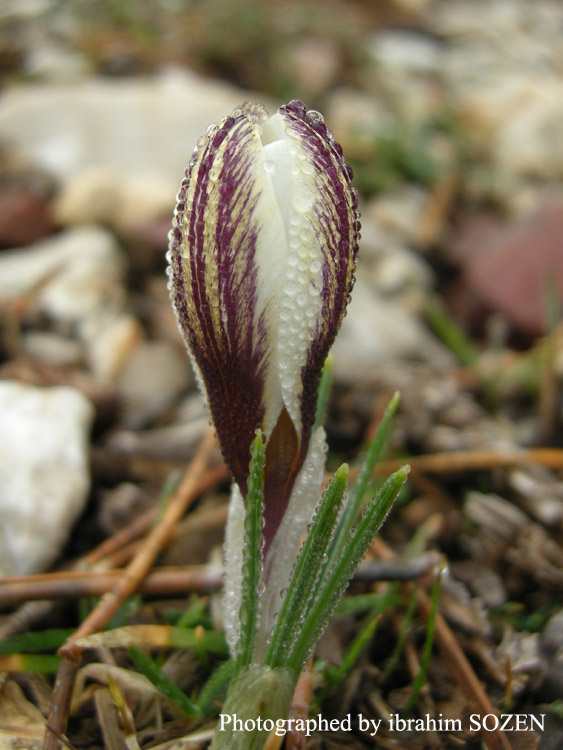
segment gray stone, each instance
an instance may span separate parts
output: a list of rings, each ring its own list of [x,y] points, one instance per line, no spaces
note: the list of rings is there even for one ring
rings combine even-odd
[[[126,424],[133,427],[143,426],[145,422],[155,417],[178,399],[181,394],[192,386],[194,381],[189,360],[184,351],[165,341],[141,341],[120,373],[117,384],[123,399],[125,412],[124,416]]]

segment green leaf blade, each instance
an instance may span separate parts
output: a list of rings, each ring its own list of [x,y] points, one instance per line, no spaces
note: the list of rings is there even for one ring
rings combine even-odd
[[[325,492],[306,539],[301,550],[276,623],[265,663],[272,667],[285,666],[285,659],[298,635],[301,625],[311,601],[314,598],[323,567],[326,563],[326,555],[342,505],[348,476],[348,466],[344,463],[333,476]]]
[[[287,660],[287,667],[300,671],[324,628],[328,619],[344,592],[350,579],[389,511],[408,475],[409,467],[405,465],[389,478],[366,510],[345,546],[340,556],[326,575],[318,591],[318,595],[301,627],[301,632]]]

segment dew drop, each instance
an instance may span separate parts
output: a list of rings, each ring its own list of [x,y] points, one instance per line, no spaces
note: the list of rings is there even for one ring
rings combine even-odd
[[[285,293],[289,296],[293,296],[297,293],[298,289],[296,284],[292,281],[288,281],[285,286],[284,289]]]
[[[310,268],[311,273],[315,274],[319,272],[321,270],[322,264],[318,259],[312,261],[309,268]]]
[[[264,161],[264,170],[267,172],[271,173],[275,171],[275,163],[269,160],[265,160],[267,161]]]

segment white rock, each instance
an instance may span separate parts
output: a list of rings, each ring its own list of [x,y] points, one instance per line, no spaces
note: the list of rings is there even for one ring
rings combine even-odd
[[[155,174],[170,181],[174,195],[197,139],[204,134],[209,124],[216,122],[253,94],[215,80],[205,79],[185,70],[169,69],[154,78],[116,79],[94,79],[82,82],[32,85],[15,85],[3,90],[0,102],[0,141],[20,153],[30,162],[49,171],[63,182],[93,166],[106,167],[125,177],[147,174]]]
[[[98,309],[122,309],[125,295],[122,283],[124,260],[112,235],[101,228],[85,227],[68,231],[41,241],[26,249],[3,252],[0,256],[0,294],[9,299],[24,296],[31,298],[38,310],[48,314],[58,322],[74,324],[86,318]]]
[[[387,29],[379,31],[373,36],[370,47],[370,51],[375,61],[381,66],[382,70],[390,74],[404,73],[419,74],[435,74],[439,72],[441,60],[441,42],[427,34],[412,30],[399,30]]]
[[[93,65],[89,63],[87,57],[76,50],[64,47],[60,44],[48,39],[41,39],[30,45],[26,53],[24,67],[26,74],[37,78],[64,81],[72,81],[81,80],[87,75],[92,73]]]
[[[328,38],[317,36],[299,38],[295,39],[290,47],[285,52],[284,66],[289,74],[294,78],[298,89],[306,92],[312,96],[319,96],[333,83],[337,76],[342,63],[339,49],[335,42]]]
[[[326,121],[333,132],[337,141],[341,144],[347,154],[372,155],[374,135],[384,129],[391,127],[394,121],[392,113],[386,108],[381,99],[347,87],[342,87],[335,90],[329,95],[324,113]]]
[[[377,372],[377,368],[389,362],[396,362],[402,359],[433,363],[437,366],[446,369],[453,366],[453,357],[432,335],[415,315],[411,314],[398,302],[371,291],[359,266],[358,276],[347,313],[332,350],[335,378],[341,382],[356,382],[372,378]]]
[[[366,219],[370,219],[385,231],[411,244],[415,244],[418,239],[419,228],[428,200],[428,191],[421,187],[410,184],[406,184],[391,194],[383,195],[369,201],[366,206],[362,207],[362,227]]]
[[[373,290],[387,297],[400,297],[403,303],[407,295],[410,303],[419,300],[414,309],[420,309],[423,291],[431,289],[434,282],[434,274],[428,263],[421,255],[410,249],[398,230],[393,231],[394,221],[387,231],[382,228],[384,222],[373,220],[373,213],[368,209],[362,212],[362,237],[360,245],[360,274]],[[404,231],[410,234],[416,230],[416,222]]]
[[[459,92],[460,112],[468,126],[468,132],[476,146],[486,152],[503,174],[551,179],[560,179],[563,175],[563,83],[559,77],[545,74],[519,75],[511,74],[501,80],[491,75],[486,81],[466,86]]]
[[[68,180],[54,204],[54,216],[56,221],[63,226],[94,223],[110,225],[120,233],[128,233],[141,225],[164,216],[172,216],[177,186],[172,185],[172,181],[164,179],[158,174],[123,177],[109,167],[89,167]]]
[[[3,416],[0,437],[0,575],[32,574],[46,569],[56,558],[66,541],[72,525],[84,508],[89,488],[88,437],[94,411],[89,401],[77,391],[67,387],[42,389],[10,381],[0,382],[0,412]]]

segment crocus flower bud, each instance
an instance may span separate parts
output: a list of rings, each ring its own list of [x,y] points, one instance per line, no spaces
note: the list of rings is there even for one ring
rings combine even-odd
[[[357,194],[350,184],[352,173],[321,116],[293,100],[269,118],[261,104],[246,104],[209,129],[196,147],[180,191],[170,238],[169,263],[171,296],[181,330],[210,410],[223,454],[244,497],[246,490],[250,445],[258,427],[266,439],[265,533],[268,544],[284,515],[294,483],[307,454],[316,407],[316,391],[323,363],[341,322],[353,283],[358,234]]]

